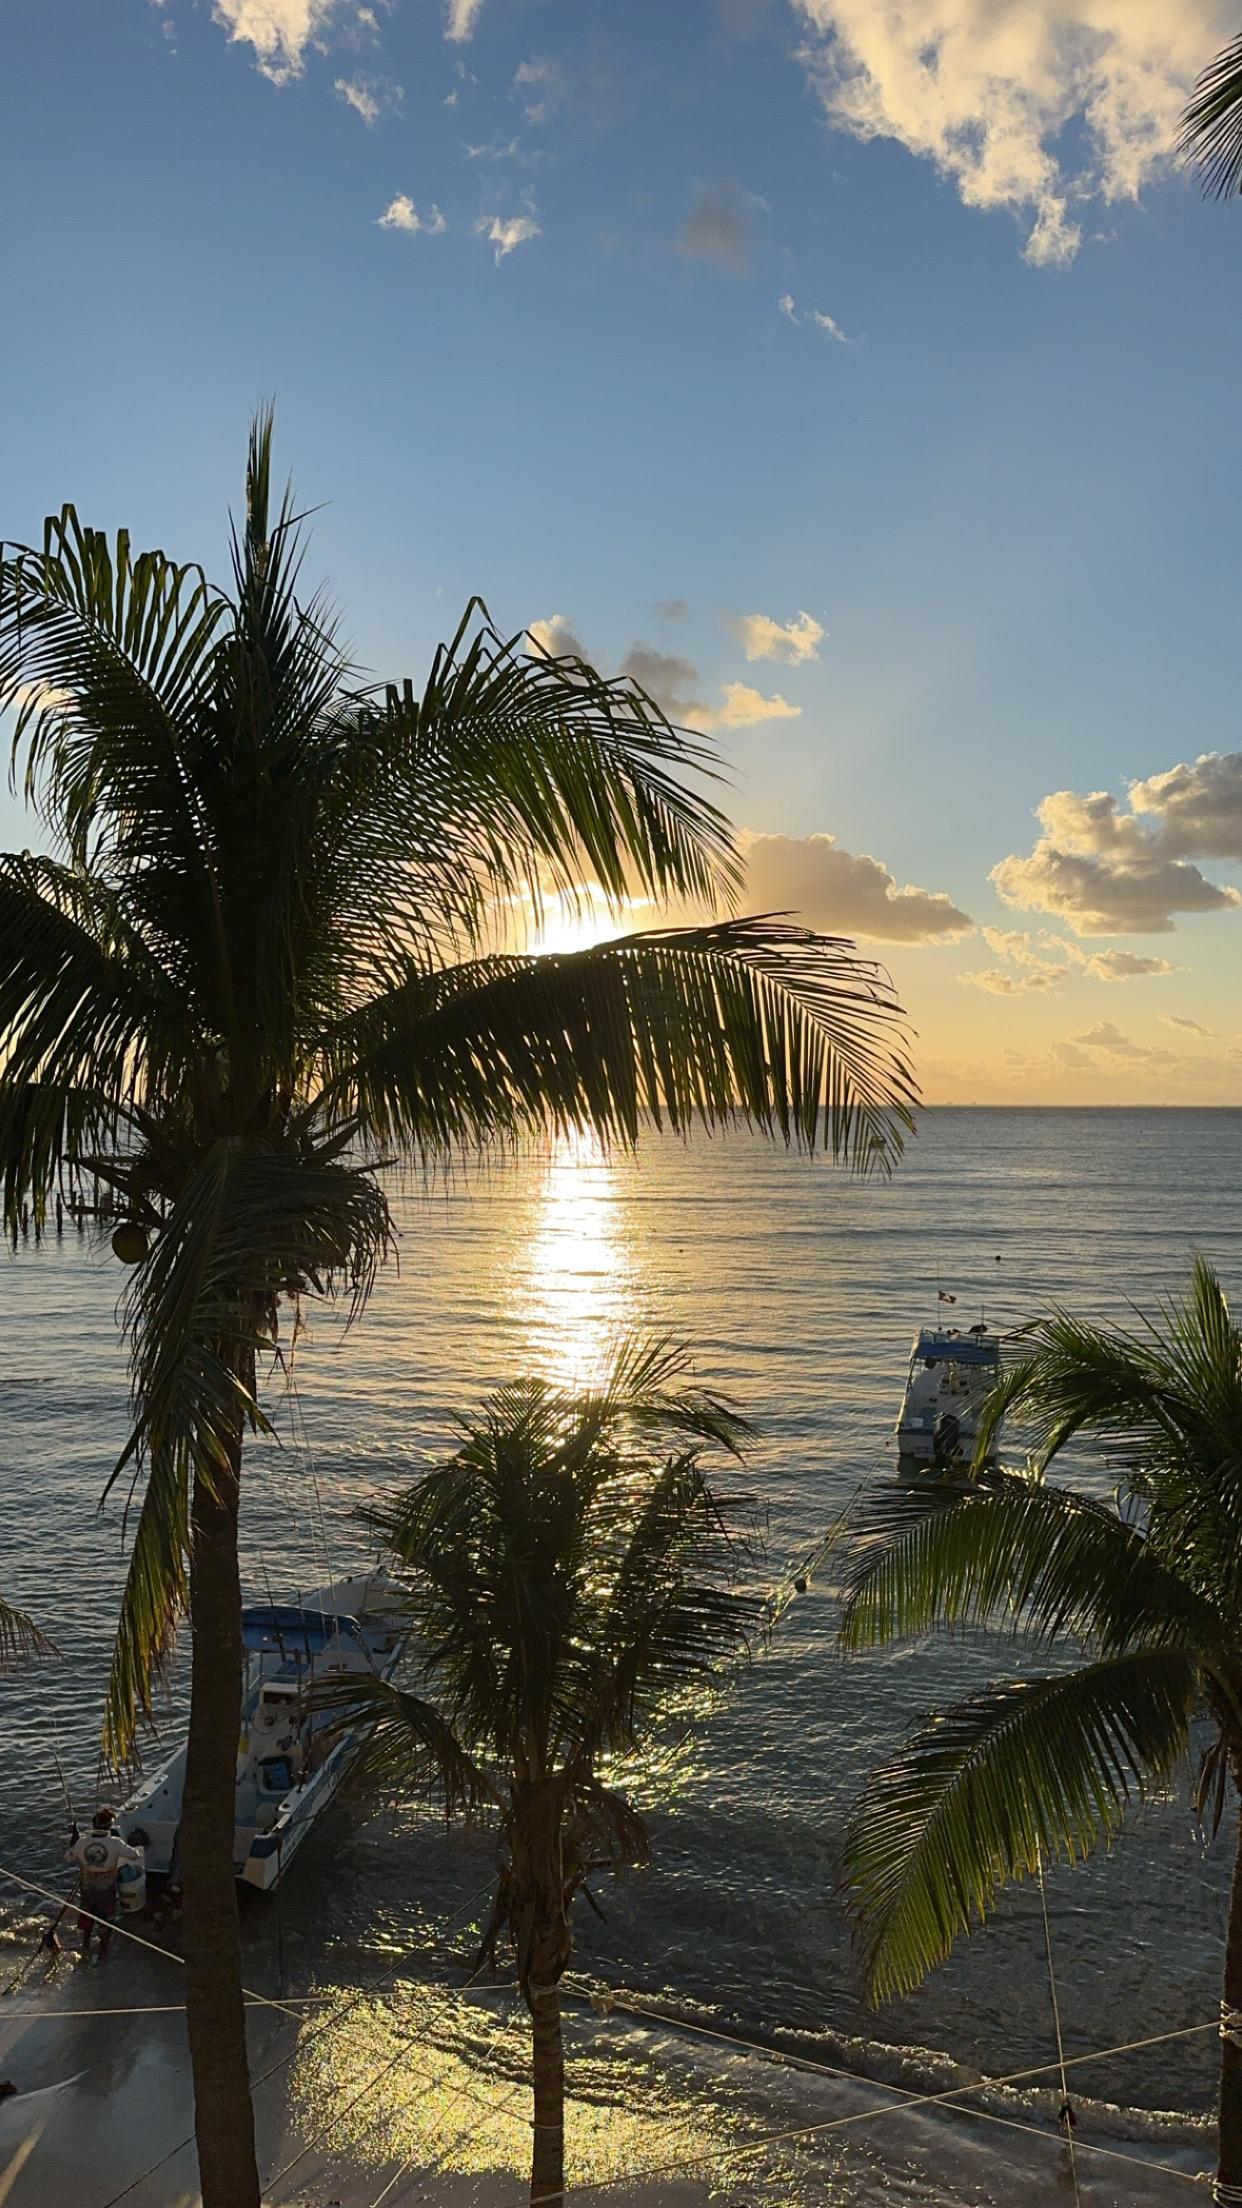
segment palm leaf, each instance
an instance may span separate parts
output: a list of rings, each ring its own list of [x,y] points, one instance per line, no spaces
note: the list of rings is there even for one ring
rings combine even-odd
[[[1013,1474],[991,1473],[970,1490],[955,1495],[932,1487],[902,1487],[877,1499],[853,1519],[854,1560],[849,1571],[840,1635],[843,1647],[856,1651],[918,1636],[938,1627],[1012,1630],[1047,1643],[1072,1634],[1111,1654],[1133,1644],[1174,1645],[1201,1652],[1226,1650],[1231,1638],[1226,1620],[1175,1571],[1160,1561],[1138,1530],[1122,1522],[1115,1509],[1072,1491]]]
[[[432,1702],[377,1676],[356,1673],[322,1680],[312,1692],[312,1707],[327,1715],[335,1735],[362,1727],[365,1737],[354,1767],[362,1774],[400,1792],[439,1794],[448,1817],[499,1808],[502,1800],[490,1775],[460,1740],[451,1724]]]
[[[57,1653],[53,1643],[27,1615],[0,1596],[0,1672],[6,1672],[26,1660],[42,1658]]]
[[[948,1954],[957,1936],[988,1914],[1004,1885],[1058,1858],[1076,1862],[1121,1825],[1132,1803],[1164,1788],[1185,1754],[1201,1676],[1193,1656],[1172,1648],[1131,1651],[1065,1674],[996,1686],[937,1717],[869,1781],[849,1828],[842,1869],[862,1936],[866,1985],[873,2000],[909,1992]]]
[[[1199,169],[1206,195],[1224,199],[1242,190],[1242,35],[1238,36],[1210,62],[1198,79],[1194,93],[1183,114],[1177,149],[1185,160]]]
[[[892,1168],[917,1095],[904,1051],[900,1012],[882,975],[848,945],[766,918],[626,937],[567,957],[490,957],[433,977],[420,974],[339,1029],[326,1052],[325,1088],[318,1105],[357,1120],[385,1144],[434,1153],[545,1126],[591,1126],[606,1141],[635,1142],[644,1114],[678,1131],[742,1121],[811,1149],[822,1143],[860,1168]]]

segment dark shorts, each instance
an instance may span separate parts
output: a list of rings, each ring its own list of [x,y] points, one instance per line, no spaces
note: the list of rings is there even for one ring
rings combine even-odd
[[[107,1886],[83,1888],[80,1897],[81,1913],[78,1922],[78,1929],[85,1934],[92,1930],[95,1918],[109,1924],[115,1919],[117,1912],[117,1885],[113,1883]]]

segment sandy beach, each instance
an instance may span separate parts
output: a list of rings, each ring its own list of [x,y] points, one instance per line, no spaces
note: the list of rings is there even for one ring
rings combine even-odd
[[[826,2074],[824,2067],[575,2002],[566,2017],[571,2086],[569,2191],[583,2201],[625,2208],[695,2208],[710,2197],[749,2201],[1030,2208],[1072,2197],[1051,2079],[1024,2091],[974,2090],[966,2072],[937,2084],[895,2061],[889,2078]],[[265,2201],[273,2208],[401,2208],[432,2199],[451,2208],[522,2208],[529,2105],[522,2073],[523,2019],[504,1987],[473,1993],[404,1981],[389,1999],[333,1988],[251,2006],[249,2034]],[[0,2072],[17,2090],[0,2104],[0,2202],[5,2207],[194,2208],[193,2112],[176,1962],[119,1940],[106,1964],[82,1964],[68,1940],[58,1957],[32,1956],[40,1921],[23,1925],[0,2012]],[[1179,2119],[1136,2119],[1080,2101],[1078,2171],[1081,2199],[1096,2208],[1175,2208],[1207,2163],[1207,2132]],[[956,2105],[910,2105],[917,2094],[956,2089]]]

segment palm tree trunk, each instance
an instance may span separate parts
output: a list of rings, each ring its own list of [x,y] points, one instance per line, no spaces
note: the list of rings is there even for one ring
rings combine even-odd
[[[183,1801],[182,1852],[187,2019],[195,2104],[195,2126],[203,2208],[260,2208],[242,1985],[240,1935],[233,1861],[236,1771],[242,1695],[241,1595],[237,1544],[241,1449],[240,1420],[229,1466],[217,1473],[214,1492],[196,1478],[193,1495],[190,1609],[192,1636],[191,1704]]]
[[[559,1979],[541,1983],[537,1960],[529,1988],[532,2028],[533,2142],[530,2196],[532,2203],[560,2203],[564,2189],[564,2101],[565,2079]]]
[[[1218,2124],[1218,2165],[1213,2197],[1218,2202],[1242,2202],[1242,1815],[1240,1811],[1229,1908],[1222,1997],[1222,2029]]]

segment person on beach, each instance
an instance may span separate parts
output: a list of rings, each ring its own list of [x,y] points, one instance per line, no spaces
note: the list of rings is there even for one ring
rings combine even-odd
[[[72,1829],[66,1859],[78,1868],[80,1912],[77,1926],[82,1936],[82,1958],[89,1958],[92,1935],[97,1930],[101,1962],[107,1955],[118,1905],[118,1873],[124,1862],[141,1863],[142,1851],[129,1845],[114,1828],[115,1811],[102,1805],[95,1812],[89,1832],[81,1836],[76,1825]]]

